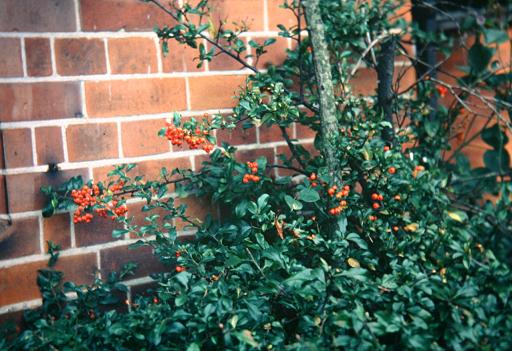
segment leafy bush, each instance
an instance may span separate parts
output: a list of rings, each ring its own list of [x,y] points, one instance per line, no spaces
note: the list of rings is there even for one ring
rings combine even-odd
[[[43,214],[72,209],[77,224],[98,215],[123,223],[124,227],[113,232],[116,238],[132,232],[140,238],[132,247],[149,246],[169,270],[153,276],[158,285],[149,295],[136,297],[126,312],[118,298],[125,288],[121,283],[133,267],[91,286],[61,285],[59,273],[48,269],[39,273],[44,302],[41,309],[27,312],[25,331],[0,342],[6,349],[119,350],[281,349],[298,350],[334,349],[505,350],[512,348],[512,277],[509,267],[511,220],[510,160],[506,150],[508,121],[499,117],[510,101],[501,88],[511,77],[487,69],[490,59],[480,54],[492,49],[477,41],[469,51],[470,66],[456,89],[438,78],[422,76],[412,88],[416,95],[395,92],[392,97],[393,119],[389,119],[380,96],[357,96],[349,83],[362,63],[380,71],[386,44],[411,34],[418,40],[428,35],[400,20],[392,22],[397,9],[392,3],[348,1],[321,1],[322,19],[331,66],[330,75],[335,91],[330,97],[336,104],[334,124],[326,133],[325,92],[317,87],[324,82],[315,65],[324,52],[303,35],[304,24],[291,28],[280,27],[280,35],[298,41],[282,67],[272,67],[249,77],[232,115],[183,120],[177,113],[159,133],[176,145],[202,149],[210,155],[199,171],[162,169],[159,180],[129,175],[134,165],[123,165],[110,172],[110,181],[100,183],[74,178],[57,188],[44,188],[49,200]],[[242,30],[229,30],[189,18],[207,16],[207,1],[167,10],[178,20],[178,25],[157,31],[164,44],[171,38],[196,48],[196,39],[208,30],[217,51],[198,46],[200,62],[212,59],[221,49],[249,67],[246,45],[238,38]],[[478,95],[482,86],[502,92],[493,98],[483,97],[494,109],[482,132],[483,140],[494,148],[484,156],[485,168],[471,168],[460,147],[449,159],[445,156],[462,110],[471,108],[466,101]],[[225,143],[216,148],[215,130],[256,127],[262,125],[280,128],[292,156],[282,155],[277,165],[262,157],[246,162],[239,161],[235,148]],[[220,220],[214,214],[204,219],[190,218],[184,205],[175,206],[177,197],[197,197],[220,207]],[[312,153],[286,135],[293,122],[317,131]],[[145,225],[137,225],[125,213],[128,198],[145,199]],[[175,228],[178,220],[196,232],[194,240],[182,241]],[[457,95],[450,109],[430,102],[444,94]],[[467,23],[467,32],[491,33],[491,23],[482,24]],[[273,40],[262,45],[249,41],[257,61]],[[284,4],[300,18],[304,12],[296,0]],[[442,45],[453,45],[444,34],[429,33]],[[275,168],[289,172],[290,176],[275,177]],[[391,28],[400,28],[400,34],[389,35]],[[381,38],[371,45],[366,38]],[[495,196],[493,201],[483,201],[490,194]],[[375,50],[380,61],[372,62]],[[310,24],[311,36],[317,30]]]

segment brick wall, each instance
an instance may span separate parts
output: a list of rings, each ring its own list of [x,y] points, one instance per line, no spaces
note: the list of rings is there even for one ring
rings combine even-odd
[[[174,150],[166,140],[156,136],[172,112],[177,111],[186,116],[200,116],[206,113],[229,112],[234,103],[232,97],[249,73],[227,57],[220,56],[202,68],[197,69],[193,50],[170,42],[170,54],[163,58],[158,39],[152,31],[154,26],[169,23],[168,17],[153,6],[136,0],[0,0],[0,123],[4,159],[0,159],[0,213],[2,221],[12,219],[13,224],[0,238],[0,321],[22,309],[40,304],[36,281],[36,270],[47,265],[46,240],[53,240],[63,248],[57,268],[63,270],[67,279],[83,283],[90,282],[96,274],[104,274],[131,260],[141,264],[138,274],[128,284],[133,288],[148,281],[144,276],[152,270],[163,269],[153,260],[150,250],[128,251],[127,247],[134,239],[112,240],[111,232],[115,225],[109,221],[96,220],[86,225],[74,225],[68,213],[62,213],[47,219],[42,219],[41,210],[44,200],[39,190],[41,185],[56,184],[74,175],[102,180],[114,164],[138,162],[142,172],[155,177],[162,166],[197,168],[204,157],[203,151]],[[281,0],[213,0],[216,19],[249,20],[251,31],[243,35],[244,40],[278,37],[276,23],[292,24],[293,18],[284,10],[277,7]],[[241,157],[251,158],[262,153],[274,163],[276,151],[284,147],[274,130],[261,129],[244,133],[221,134],[222,139],[239,146]],[[284,50],[291,47],[291,40],[281,39],[261,64],[278,63],[284,58]],[[303,144],[311,144],[312,133],[299,132]],[[199,214],[206,210],[189,199],[191,210]],[[130,214],[137,213],[138,203],[129,205]],[[49,165],[58,164],[58,172],[49,172]],[[298,137],[294,128],[290,135]]]
[[[12,219],[13,224],[0,238],[0,321],[22,309],[40,304],[36,282],[36,270],[47,265],[46,241],[51,240],[61,245],[63,250],[57,268],[64,271],[66,279],[82,283],[90,282],[96,274],[105,274],[129,261],[139,262],[142,266],[135,278],[127,282],[132,292],[149,282],[148,271],[164,269],[152,259],[150,250],[128,251],[127,247],[134,239],[112,240],[113,223],[96,219],[90,224],[74,225],[68,213],[62,213],[47,219],[42,219],[41,210],[44,200],[39,190],[41,185],[57,184],[77,173],[87,179],[102,180],[114,164],[137,162],[142,173],[155,177],[161,167],[184,167],[197,169],[205,156],[203,151],[173,150],[168,142],[155,135],[174,110],[185,116],[200,116],[206,113],[229,113],[234,103],[232,97],[249,72],[222,55],[198,69],[192,60],[196,54],[190,49],[170,43],[170,54],[163,58],[157,37],[152,31],[154,25],[168,24],[168,17],[154,7],[136,0],[0,0],[0,152],[6,156],[0,159],[0,220]],[[251,31],[242,35],[245,40],[277,37],[277,24],[294,25],[294,18],[287,11],[278,7],[282,0],[212,0],[215,11],[213,19],[248,20]],[[218,138],[238,146],[241,159],[253,159],[258,155],[264,155],[272,162],[277,162],[277,154],[286,153],[286,147],[275,128],[261,128],[243,133],[219,133]],[[355,91],[364,94],[373,93],[376,85],[375,73],[362,68],[354,82]],[[283,50],[291,47],[292,41],[280,38],[260,64],[279,63],[284,59]],[[312,146],[313,133],[305,127],[293,126],[289,133],[307,148]],[[397,75],[405,74],[404,82],[409,85],[414,78],[413,69],[404,61],[398,60],[396,64]],[[184,200],[190,205],[190,210],[199,215],[207,209],[192,200]],[[140,204],[130,203],[129,215],[136,214]],[[59,171],[51,172],[48,166],[57,164]]]

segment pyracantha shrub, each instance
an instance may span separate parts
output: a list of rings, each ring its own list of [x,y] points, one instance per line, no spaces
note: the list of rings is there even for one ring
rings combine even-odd
[[[234,30],[208,20],[208,1],[166,7],[152,0],[177,20],[177,25],[157,30],[165,49],[168,39],[199,49],[199,65],[223,52],[255,72],[239,92],[233,113],[184,120],[176,113],[159,133],[174,145],[209,155],[199,170],[162,169],[158,180],[130,175],[134,165],[120,165],[111,172],[109,181],[97,183],[75,178],[57,188],[44,188],[49,200],[43,214],[48,216],[56,211],[73,210],[76,225],[97,215],[122,223],[113,236],[137,235],[133,248],[149,245],[168,271],[152,275],[157,285],[149,294],[133,298],[127,309],[119,294],[125,289],[121,282],[129,270],[89,286],[61,285],[58,272],[42,270],[39,281],[45,302],[42,308],[28,313],[25,330],[0,342],[6,349],[113,350],[246,350],[250,349],[323,350],[341,349],[358,350],[508,350],[512,348],[512,277],[510,271],[511,200],[510,159],[505,148],[510,123],[499,116],[510,107],[510,93],[501,89],[511,78],[489,68],[492,45],[502,41],[500,28],[490,21],[483,24],[468,19],[461,30],[480,38],[468,51],[470,65],[455,85],[443,82],[431,69],[407,89],[392,80],[395,55],[409,57],[405,46],[411,36],[418,43],[435,41],[444,56],[454,40],[443,33],[425,33],[416,25],[397,18],[397,2],[331,1],[287,1],[283,6],[295,14],[299,23],[289,29],[281,25],[279,35],[296,43],[282,66],[259,71],[253,65],[274,41],[262,44],[240,40],[245,24]],[[289,152],[280,156],[277,163],[262,156],[249,161],[240,159],[236,148],[214,138],[216,131],[255,128],[261,126],[279,128]],[[485,167],[472,168],[459,149],[451,147],[459,116],[469,113],[475,96],[494,108],[481,132],[483,141],[493,147],[484,156]],[[352,79],[363,68],[378,72],[379,84],[376,96],[355,94]],[[178,200],[184,197],[198,199],[214,208],[206,218],[194,218]],[[287,134],[294,124],[317,132],[310,149]],[[131,198],[144,199],[144,225],[126,215],[126,202]],[[195,234],[192,240],[183,240],[176,229],[178,221]],[[436,102],[437,98],[454,97],[449,107]],[[498,92],[491,98],[478,92],[483,87]],[[198,37],[213,43],[209,51],[197,41]],[[320,33],[321,44],[309,40]]]

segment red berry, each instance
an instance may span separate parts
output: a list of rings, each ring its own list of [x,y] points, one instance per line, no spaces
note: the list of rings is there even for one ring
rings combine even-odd
[[[375,201],[379,199],[379,195],[375,193],[374,192],[371,196],[371,199]]]
[[[390,174],[394,174],[396,173],[396,169],[395,167],[391,167],[388,169],[388,173]]]
[[[373,203],[372,207],[376,210],[380,208],[380,205],[377,203]]]

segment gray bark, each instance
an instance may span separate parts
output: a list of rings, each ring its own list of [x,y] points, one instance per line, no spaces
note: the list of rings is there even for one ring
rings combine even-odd
[[[337,111],[333,86],[331,71],[331,66],[327,44],[325,39],[324,26],[319,7],[320,0],[305,0],[303,3],[310,37],[313,48],[314,62],[320,105],[321,134],[322,138],[322,153],[331,176],[336,176],[339,172],[339,163],[335,155],[336,145],[336,137],[338,133],[338,122],[336,116]]]

